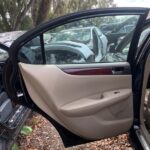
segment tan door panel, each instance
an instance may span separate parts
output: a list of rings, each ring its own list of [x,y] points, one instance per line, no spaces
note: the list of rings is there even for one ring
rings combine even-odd
[[[55,65],[34,65],[19,63],[19,67],[25,83],[28,92],[30,96],[37,106],[50,116],[57,121],[63,126],[75,134],[88,139],[98,139],[113,136],[127,131],[131,127],[133,119],[133,110],[131,84],[131,75],[81,75],[83,76],[75,75],[70,75],[65,73]],[[118,128],[121,126],[123,128]]]
[[[112,91],[101,93],[103,94],[98,94],[88,97],[72,102],[61,107],[60,110],[64,115],[72,117],[79,117],[84,116],[93,115],[97,113],[101,110],[112,105],[116,103],[118,103],[127,99],[130,98],[131,94],[131,89],[122,89],[120,90]]]

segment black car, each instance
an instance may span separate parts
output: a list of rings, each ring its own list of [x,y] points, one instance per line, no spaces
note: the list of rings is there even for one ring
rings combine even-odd
[[[52,20],[27,32],[16,40],[11,46],[9,50],[9,57],[5,62],[3,72],[3,84],[8,95],[13,102],[27,107],[41,114],[49,120],[55,127],[58,131],[66,147],[114,136],[124,133],[128,131],[133,142],[137,149],[146,149],[150,148],[150,132],[149,134],[150,125],[149,121],[150,115],[150,98],[148,90],[150,87],[150,80],[149,76],[150,72],[150,33],[145,34],[144,38],[139,42],[142,31],[149,29],[150,23],[147,19],[149,8],[110,8],[108,9],[98,9],[79,12]],[[105,22],[109,24],[116,22],[121,23],[134,18],[134,23],[131,28],[119,36],[114,33],[109,36],[107,49],[104,55],[102,55],[101,59],[98,63],[93,59],[84,62],[78,61],[83,57],[75,51],[68,53],[60,45],[56,51],[51,49],[44,40],[45,35],[64,30],[68,30],[73,27],[78,28],[84,23],[84,26],[91,25],[98,27]],[[74,44],[74,50],[79,44]],[[33,56],[34,61],[30,61]],[[33,42],[36,38],[37,42]],[[109,58],[113,55],[113,59]],[[83,52],[86,54],[86,50]]]
[[[4,88],[2,75],[4,70],[3,69],[5,61],[9,56],[8,54],[9,48],[14,39],[17,38],[25,32],[18,31],[20,32],[16,32],[0,33],[0,75],[0,150],[7,150],[11,149],[11,147],[20,131],[25,121],[31,113],[31,111],[30,109],[26,107],[13,102],[9,97],[6,92]]]

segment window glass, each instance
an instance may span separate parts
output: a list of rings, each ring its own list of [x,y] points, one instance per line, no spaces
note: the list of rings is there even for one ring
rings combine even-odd
[[[145,41],[149,34],[150,34],[150,26],[147,26],[146,28],[144,28],[140,36],[139,43],[138,43],[138,48],[140,48],[143,43]],[[123,43],[126,43],[126,44],[124,44],[124,46],[122,48],[119,49],[122,50],[123,53],[128,53],[129,47],[130,46],[130,39],[131,39],[131,37],[128,37],[127,39],[125,39],[127,41]],[[139,49],[139,50],[141,50]]]
[[[121,16],[111,16],[99,17],[84,19],[63,25],[56,28],[45,33],[44,34],[44,39],[46,56],[46,60],[47,64],[66,64],[83,63],[116,62],[126,61],[130,45],[132,38],[133,32],[136,26],[138,20],[138,16],[134,15],[123,15]],[[126,46],[126,42],[124,39],[130,34],[130,38]],[[123,45],[126,48],[122,48]]]
[[[7,51],[8,50],[6,50],[1,47],[0,48],[0,63],[2,61],[6,61],[8,59],[9,55]]]
[[[62,25],[43,33],[43,40],[44,46],[43,44],[45,55],[47,65],[48,64],[71,64],[94,63],[100,63],[119,62],[123,62],[127,61],[127,57],[132,39],[133,34],[140,15],[120,15],[118,16],[106,16],[96,17],[85,19],[83,19]],[[38,64],[43,63],[42,56],[40,43],[39,36],[28,43],[22,48],[21,52],[29,59],[31,63]]]
[[[90,29],[88,29],[84,28],[80,30],[76,29],[70,30],[64,30],[59,32],[61,33],[57,33],[56,36],[55,35],[51,42],[64,41],[76,41],[81,43],[85,43],[85,44],[89,42],[91,38]]]
[[[42,53],[40,41],[40,37],[38,35],[37,37],[28,42],[23,46],[19,52],[18,57],[19,61],[26,63],[35,64],[42,64],[43,62]]]

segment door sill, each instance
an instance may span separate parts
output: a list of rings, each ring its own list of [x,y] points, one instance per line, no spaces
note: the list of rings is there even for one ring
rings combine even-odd
[[[137,126],[134,126],[134,129],[137,136],[140,142],[143,149],[144,150],[150,150],[150,146],[145,137],[143,132],[145,131],[141,131],[143,130]]]

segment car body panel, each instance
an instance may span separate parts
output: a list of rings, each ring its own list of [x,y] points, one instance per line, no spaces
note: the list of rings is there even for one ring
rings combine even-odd
[[[10,47],[13,42],[27,31],[12,31],[10,32],[0,33],[0,42],[4,44],[5,46]]]
[[[4,149],[7,150],[11,149],[12,145],[13,145],[14,141],[17,137],[24,123],[31,113],[31,111],[29,108],[15,104],[14,103],[8,96],[4,88],[2,75],[4,71],[4,65],[9,56],[8,54],[10,45],[12,44],[15,39],[19,38],[24,32],[22,31],[12,31],[14,32],[0,33],[0,149]]]

